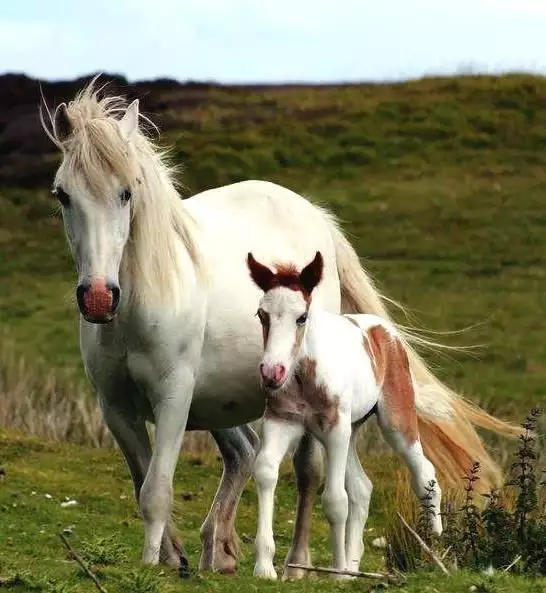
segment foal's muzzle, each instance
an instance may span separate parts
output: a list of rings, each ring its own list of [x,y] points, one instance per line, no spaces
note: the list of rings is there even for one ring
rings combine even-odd
[[[286,380],[287,376],[287,372],[286,368],[282,363],[272,364],[267,364],[262,362],[259,366],[262,383],[265,388],[272,391],[276,390],[282,387]]]
[[[100,324],[110,322],[115,315],[120,299],[121,292],[119,286],[100,277],[94,277],[92,278],[87,278],[80,283],[77,288],[76,293],[78,305],[81,313],[88,322]]]

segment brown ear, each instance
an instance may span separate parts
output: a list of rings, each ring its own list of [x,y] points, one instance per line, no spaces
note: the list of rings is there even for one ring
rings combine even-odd
[[[55,112],[54,120],[54,124],[55,134],[58,140],[61,142],[65,141],[70,135],[72,132],[73,127],[68,114],[66,103],[61,103]]]
[[[253,257],[252,253],[248,253],[247,259],[247,263],[252,279],[259,288],[265,292],[266,292],[271,288],[275,274],[266,266],[260,263]]]
[[[318,285],[321,280],[323,271],[323,259],[321,253],[317,250],[314,260],[303,269],[300,274],[300,281],[302,285],[309,294],[311,294],[314,288]]]

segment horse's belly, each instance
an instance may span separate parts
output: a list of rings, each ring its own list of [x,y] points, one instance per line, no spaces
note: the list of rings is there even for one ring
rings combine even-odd
[[[264,395],[259,383],[257,372],[257,357],[243,355],[238,357],[222,357],[218,360],[205,360],[204,365],[198,377],[192,400],[189,422],[192,428],[197,429],[202,427],[207,429],[226,428],[250,422],[258,419],[263,415],[265,403]]]

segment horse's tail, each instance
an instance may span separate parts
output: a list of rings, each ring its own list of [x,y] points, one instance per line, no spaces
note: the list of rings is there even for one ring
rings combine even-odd
[[[411,344],[425,344],[435,350],[442,346],[411,334],[400,327],[396,327],[407,350],[413,376],[417,384],[416,403],[424,449],[431,461],[449,482],[460,484],[462,476],[466,474],[475,460],[480,463],[481,488],[489,488],[498,484],[501,477],[501,470],[487,452],[474,426],[482,427],[504,436],[517,436],[520,432],[519,427],[491,416],[477,406],[465,400],[440,381],[428,368]],[[361,265],[357,253],[342,232],[333,216],[327,214],[335,247],[336,259],[341,288],[341,308],[343,313],[373,313],[393,322],[385,306],[383,297]]]

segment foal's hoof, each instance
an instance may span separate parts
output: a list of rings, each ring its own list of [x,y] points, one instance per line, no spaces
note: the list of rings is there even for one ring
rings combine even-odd
[[[256,565],[254,571],[254,577],[270,580],[277,580],[277,574],[273,566],[273,565],[268,566],[264,565]]]
[[[183,555],[181,553],[180,558],[180,563],[178,571],[179,573],[180,578],[185,579],[190,578],[191,574],[189,567],[189,564],[187,558]]]

